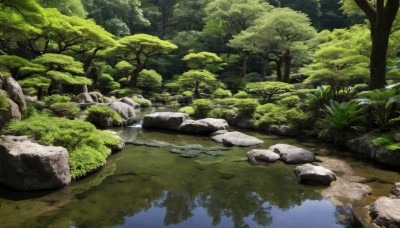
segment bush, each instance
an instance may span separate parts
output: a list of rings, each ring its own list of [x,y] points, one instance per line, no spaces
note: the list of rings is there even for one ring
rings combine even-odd
[[[101,122],[105,120],[106,119],[110,118],[115,122],[119,124],[123,123],[122,122],[122,119],[120,115],[114,110],[107,106],[92,106],[87,109],[88,113],[88,121],[96,125],[101,126]]]
[[[187,96],[193,96],[193,92],[191,91],[184,91],[182,94],[182,95]]]
[[[62,95],[56,94],[54,95],[53,95],[45,97],[44,102],[48,105],[50,105],[56,103],[68,102],[72,99],[70,97]]]
[[[398,134],[399,131],[397,130],[393,130],[389,132],[380,136],[373,140],[373,143],[374,145],[383,147],[386,149],[394,151],[399,150],[400,150],[400,142],[395,141],[394,139],[394,135]]]
[[[144,69],[144,70],[140,72],[137,81],[137,86],[145,91],[151,91],[156,89],[157,88],[161,87],[162,80],[162,76],[154,70],[150,70]]]
[[[289,96],[284,98],[280,100],[279,100],[278,104],[286,107],[291,108],[298,106],[299,106],[300,101],[301,102],[300,98],[296,95],[291,95],[293,96]]]
[[[247,93],[244,91],[237,91],[239,92],[235,94],[234,97],[240,99],[244,99],[249,97]]]
[[[193,101],[193,106],[195,113],[195,115],[203,117],[206,117],[208,113],[212,110],[213,104],[213,102],[209,100],[205,99],[198,99]]]
[[[185,113],[191,116],[195,114],[195,111],[193,107],[189,106],[186,106],[181,108],[180,107],[179,112]]]
[[[69,153],[69,165],[72,179],[76,179],[94,171],[105,164],[107,156],[111,153],[111,149],[109,149],[112,145],[116,145],[122,142],[122,140],[107,132],[98,130],[91,124],[82,120],[69,120],[64,118],[54,117],[50,117],[42,115],[36,115],[20,122],[12,121],[5,130],[5,134],[16,135],[27,135],[36,139],[40,144],[47,145],[61,146],[67,149]]]
[[[231,91],[222,89],[220,88],[219,88],[213,92],[212,95],[213,98],[227,98],[232,96],[232,95]]]
[[[234,98],[226,98],[224,99],[214,99],[213,101],[215,104],[227,106],[236,105],[239,100],[240,99]]]
[[[0,110],[6,110],[11,106],[9,102],[8,102],[6,97],[1,93],[0,94]]]
[[[143,92],[140,89],[134,88],[135,89],[131,88],[125,88],[121,89],[115,90],[115,94],[117,98],[128,97],[133,95],[134,94],[140,94]]]
[[[266,103],[268,104],[258,106],[255,113],[253,118],[255,119],[257,124],[260,125],[271,125],[278,124],[278,125],[287,123],[287,120],[284,114],[285,110],[283,107],[270,103]]]
[[[49,107],[55,115],[62,117],[67,117],[71,118],[73,117],[80,112],[80,108],[78,107],[76,103],[70,102],[61,103],[63,102],[58,102],[50,105]]]
[[[259,106],[259,103],[254,99],[241,99],[236,102],[236,106],[238,109],[238,113],[242,115],[248,116],[252,116],[253,114],[256,110],[257,106]]]
[[[150,107],[152,106],[152,102],[149,100],[142,98],[140,98],[136,96],[132,97],[132,100],[137,103],[140,104],[141,107],[143,108]]]
[[[224,119],[228,121],[232,120],[236,115],[235,111],[231,109],[221,108],[216,108],[214,109],[208,113],[208,117],[216,118],[220,118]]]

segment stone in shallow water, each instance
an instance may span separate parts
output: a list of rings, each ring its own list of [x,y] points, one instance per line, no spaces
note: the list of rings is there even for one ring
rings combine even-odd
[[[300,178],[302,182],[307,183],[323,185],[329,185],[332,181],[336,180],[336,176],[335,175],[332,171],[321,166],[316,166],[309,164],[304,164],[306,165],[297,166],[294,171],[295,175],[299,177]]]
[[[195,134],[209,134],[216,131],[220,130],[224,130],[229,126],[225,119],[208,118],[204,118],[206,119],[194,120],[186,120],[179,126],[178,130],[186,133]]]
[[[269,150],[252,150],[248,152],[247,151],[247,156],[250,162],[257,164],[269,164],[277,162],[280,160],[280,156],[276,153],[273,152]]]
[[[280,155],[281,159],[286,163],[291,164],[299,164],[311,162],[315,161],[315,157],[313,153],[303,148],[298,147],[286,144],[276,144],[272,146],[268,149]]]
[[[387,197],[380,197],[379,199],[374,202],[371,206],[371,216],[373,219],[374,223],[381,227],[386,227],[391,228],[400,227],[400,199],[391,199]]]
[[[216,131],[212,136],[213,141],[221,142],[226,146],[239,146],[243,147],[252,146],[256,146],[264,143],[263,142],[263,141],[254,137],[236,131],[232,132],[222,131]]]
[[[145,128],[163,129],[170,130],[178,130],[179,126],[186,120],[190,118],[188,115],[183,113],[169,112],[158,112],[150,114],[144,116],[142,127]]]

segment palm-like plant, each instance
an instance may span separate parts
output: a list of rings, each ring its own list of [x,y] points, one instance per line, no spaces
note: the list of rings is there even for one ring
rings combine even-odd
[[[359,131],[361,129],[358,124],[365,117],[361,112],[362,110],[358,104],[354,102],[344,102],[340,103],[336,101],[330,101],[330,105],[325,105],[325,109],[322,110],[325,115],[319,122],[319,124],[322,129],[320,133],[320,137],[332,139],[342,144],[346,138],[355,131]]]
[[[330,86],[318,86],[316,91],[309,95],[308,97],[308,101],[309,109],[312,111],[317,111],[324,107],[324,106],[329,104],[330,100],[334,99],[333,98],[333,92]]]
[[[361,105],[365,105],[368,111],[371,115],[375,124],[382,130],[388,130],[391,124],[391,119],[396,117],[399,115],[395,111],[395,103],[400,101],[400,91],[392,89],[382,89],[378,90],[375,90],[362,92],[357,95],[358,99],[354,99]]]

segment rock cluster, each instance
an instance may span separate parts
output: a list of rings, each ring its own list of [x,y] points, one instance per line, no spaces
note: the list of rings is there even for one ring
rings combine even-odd
[[[3,77],[0,72],[0,93],[6,97],[7,101],[11,106],[5,110],[0,109],[0,128],[8,122],[13,119],[21,120],[21,113],[26,112],[26,106],[25,97],[23,93],[22,89],[18,82],[13,78],[11,76],[7,77]]]

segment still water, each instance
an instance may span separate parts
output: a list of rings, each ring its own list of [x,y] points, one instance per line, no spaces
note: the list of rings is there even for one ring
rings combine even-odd
[[[126,141],[134,141],[136,145],[127,145],[124,151],[111,156],[105,166],[99,171],[60,190],[41,192],[16,192],[0,185],[0,227],[131,227],[256,227],[351,227],[351,210],[347,207],[337,206],[321,196],[320,191],[324,187],[300,185],[293,172],[295,166],[279,163],[269,166],[253,166],[246,161],[246,153],[250,148],[226,148],[206,137],[191,136],[165,131],[151,131],[133,127],[115,129]],[[263,145],[256,148],[267,148],[274,143],[288,143],[301,146],[320,154],[345,157],[339,149],[311,141],[291,139],[251,132],[245,132],[266,141]],[[397,172],[385,170],[358,159],[345,158],[352,166],[358,175],[366,177],[387,177],[388,182],[400,181]],[[391,184],[370,184],[376,194],[387,194],[390,190]],[[203,149],[201,153],[177,153],[177,147],[188,146]]]

